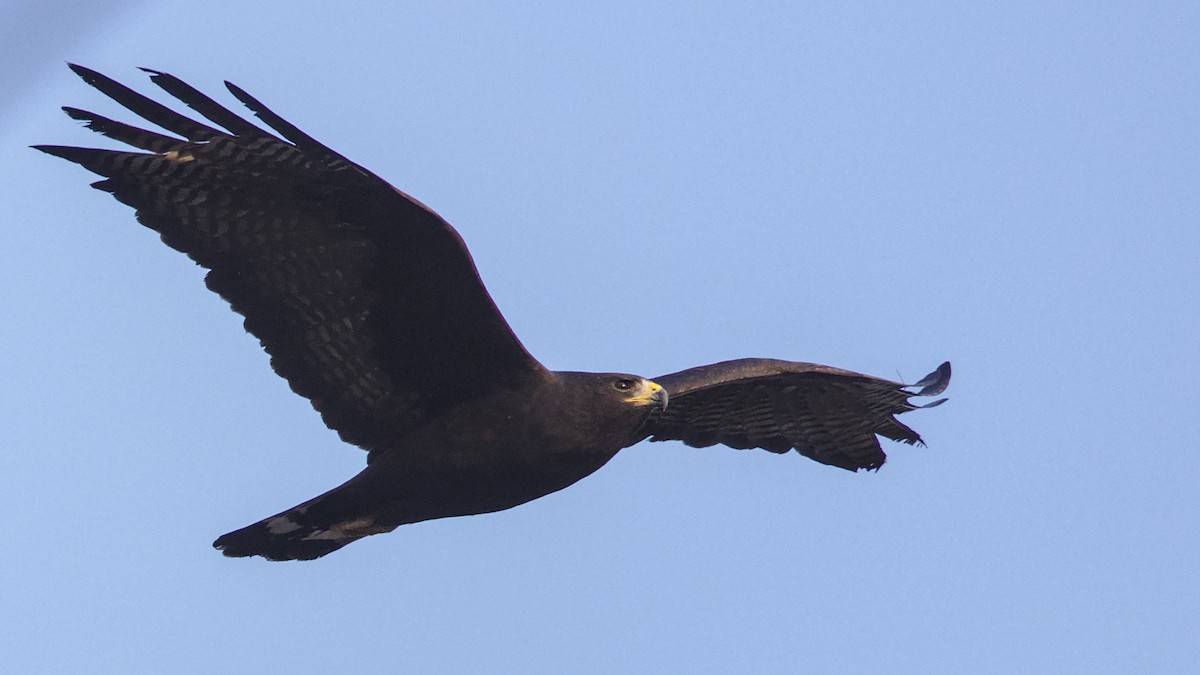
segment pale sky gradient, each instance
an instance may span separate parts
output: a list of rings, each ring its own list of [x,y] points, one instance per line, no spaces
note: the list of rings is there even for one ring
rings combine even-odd
[[[2,37],[28,44],[0,66],[11,92],[0,118],[2,358],[0,508],[8,539],[0,564],[0,653],[11,672],[830,673],[1190,672],[1200,660],[1200,459],[1193,440],[1200,399],[1200,4],[1182,3],[392,3],[189,3],[168,1],[85,15],[30,11]],[[24,147],[32,143],[104,144],[58,111],[65,104],[132,119],[66,70],[66,60],[96,68],[147,93],[157,90],[135,66],[167,70],[233,106],[220,81],[234,81],[312,135],[437,209],[462,233],[496,302],[530,350],[551,368],[660,374],[721,359],[757,356],[821,362],[887,377],[917,378],[948,358],[956,369],[946,406],[905,416],[930,447],[888,446],[891,461],[877,474],[852,474],[791,455],[667,444],[637,445],[573,488],[506,513],[410,525],[308,564],[225,559],[208,546],[219,535],[309,498],[359,471],[365,454],[341,443],[271,369],[232,311],[202,287],[202,272],[135,222],[131,210],[88,187],[92,174]]]

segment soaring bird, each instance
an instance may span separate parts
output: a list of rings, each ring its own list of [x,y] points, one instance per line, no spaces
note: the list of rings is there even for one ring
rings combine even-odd
[[[104,178],[92,185],[134,208],[139,222],[207,270],[205,284],[245,317],[245,329],[260,340],[274,370],[311,403],[340,438],[367,451],[367,467],[345,483],[290,509],[219,537],[213,544],[227,556],[260,556],[273,560],[314,560],[363,537],[424,520],[501,511],[560,490],[598,470],[621,450],[645,439],[797,453],[844,470],[877,469],[886,461],[877,436],[912,444],[923,441],[895,415],[919,408],[909,398],[941,394],[951,378],[948,362],[912,386],[818,364],[754,358],[720,362],[649,379],[631,374],[548,371],[522,346],[487,292],[459,233],[428,207],[304,133],[232,83],[225,85],[270,131],[236,114],[172,75],[148,70],[152,81],[208,122],[187,117],[91,69],[70,65],[83,80],[165,133],[147,130],[79,109],[64,107],[66,114],[137,152],[39,144],[35,148],[78,164]]]

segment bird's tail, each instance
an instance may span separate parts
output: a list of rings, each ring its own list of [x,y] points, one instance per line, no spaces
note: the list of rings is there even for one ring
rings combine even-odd
[[[393,530],[397,526],[379,523],[373,510],[361,508],[356,498],[355,479],[292,508],[248,526],[222,535],[212,545],[229,557],[261,556],[269,560],[311,560],[321,557],[363,537]]]

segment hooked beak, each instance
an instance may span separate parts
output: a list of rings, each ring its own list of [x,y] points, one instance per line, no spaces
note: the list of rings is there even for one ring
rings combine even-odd
[[[637,396],[628,400],[636,403],[652,405],[661,410],[667,408],[669,396],[667,392],[662,386],[655,382],[649,380],[645,380],[642,392]]]

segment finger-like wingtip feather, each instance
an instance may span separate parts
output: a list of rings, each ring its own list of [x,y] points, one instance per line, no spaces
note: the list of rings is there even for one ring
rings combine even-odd
[[[179,146],[183,142],[179,139],[125,124],[96,114],[91,112],[68,106],[64,106],[62,110],[70,117],[75,120],[84,122],[86,127],[105,136],[130,145],[157,153],[164,153]]]
[[[207,119],[237,136],[250,138],[263,137],[265,132],[218,103],[213,99],[169,73],[146,68],[139,69],[149,74],[152,82]]]
[[[300,147],[315,147],[327,152],[333,152],[282,118],[241,88],[229,81],[224,81],[225,86],[239,101],[253,112],[256,116],[286,139]]]
[[[951,377],[951,364],[947,361],[942,364],[933,372],[929,374],[911,386],[921,388],[913,395],[918,396],[933,396],[941,393],[948,387]],[[931,407],[945,401],[943,400],[929,404],[923,407]]]
[[[98,72],[76,64],[68,63],[69,68],[88,84],[142,118],[167,130],[194,141],[201,140],[220,134],[218,130],[190,119],[114,80]]]
[[[74,63],[68,62],[67,65],[75,74],[83,79],[90,84],[89,79],[94,79],[102,77],[95,71],[80,65]]]
[[[284,138],[306,152],[318,152],[346,163],[352,164],[349,160],[318,141],[283,118],[241,88],[229,81],[225,81],[225,86],[239,101],[253,112],[256,117]]]
[[[78,152],[84,149],[68,146],[64,146],[45,144],[36,144],[28,147],[36,150],[71,161],[79,162],[81,160]]]

